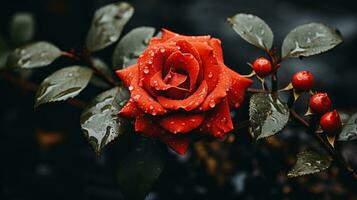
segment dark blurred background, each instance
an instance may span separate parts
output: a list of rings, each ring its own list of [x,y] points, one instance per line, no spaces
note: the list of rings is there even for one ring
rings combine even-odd
[[[121,194],[115,180],[117,153],[118,144],[114,143],[108,146],[100,158],[96,157],[80,130],[79,121],[80,109],[64,103],[45,105],[34,111],[33,104],[34,94],[0,78],[0,154],[0,200],[60,200],[64,199],[89,200],[99,199],[104,200],[121,199]],[[226,65],[244,74],[250,73],[246,64],[264,53],[246,43],[231,29],[225,18],[239,12],[255,14],[263,19],[271,26],[275,36],[275,46],[279,48],[284,37],[291,29],[301,24],[314,21],[325,23],[338,28],[344,37],[344,43],[332,51],[324,54],[301,60],[293,59],[284,62],[280,71],[281,87],[285,86],[294,72],[304,69],[309,70],[315,74],[318,90],[328,92],[332,99],[336,108],[347,113],[357,111],[357,65],[354,57],[357,51],[357,15],[355,1],[349,0],[208,0],[134,0],[130,1],[135,8],[135,14],[125,28],[124,33],[135,27],[142,26],[164,27],[179,33],[190,35],[209,34],[222,40]],[[179,157],[170,152],[164,171],[146,200],[190,199],[245,199],[249,200],[264,199],[357,199],[356,183],[334,166],[323,173],[300,178],[286,179],[286,173],[294,163],[296,153],[305,148],[318,146],[293,123],[277,137],[271,138],[265,144],[254,145],[246,131],[238,133],[232,142],[204,142],[193,145],[186,156]],[[0,33],[7,41],[10,20],[14,13],[23,11],[32,13],[36,20],[35,41],[44,40],[55,44],[65,50],[79,46],[83,43],[94,11],[101,6],[115,1],[109,0],[2,0],[0,4]],[[38,83],[55,69],[72,64],[69,60],[61,58],[49,67],[33,70],[34,73],[22,72],[31,82]],[[355,141],[336,145],[347,161],[357,168],[357,147]],[[80,98],[85,101],[100,91],[94,87],[81,94]],[[113,47],[96,54],[110,63]],[[301,114],[306,107],[300,106]],[[301,105],[307,100],[302,98]]]

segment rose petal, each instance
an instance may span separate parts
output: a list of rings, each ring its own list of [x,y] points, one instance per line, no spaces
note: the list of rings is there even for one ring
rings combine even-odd
[[[181,35],[173,32],[166,29],[162,29],[162,42],[169,41],[188,40],[186,41],[193,42],[202,42],[207,41],[212,37],[208,35],[202,36],[191,36]]]
[[[130,91],[131,89],[131,97],[135,102],[138,107],[146,113],[152,115],[161,115],[166,113],[167,112],[165,108],[163,107],[151,96],[142,88],[138,85],[138,81],[137,78],[134,78],[129,89]]]
[[[243,101],[244,100],[245,92],[247,89],[253,82],[253,81],[249,79],[244,77],[228,68],[229,67],[224,66],[224,70],[226,71],[229,76],[231,80],[231,86],[228,92],[228,101],[230,106],[238,108]]]
[[[213,65],[217,65],[218,63],[217,58],[214,53],[214,49],[210,46],[209,45],[207,41],[203,42],[192,42],[192,44],[199,53],[199,54],[204,66],[205,66],[208,64]]]
[[[214,49],[214,53],[218,60],[218,61],[223,63],[223,54],[221,45],[221,41],[220,40],[216,38],[212,38],[209,42],[210,46]]]
[[[181,84],[187,79],[187,76],[185,75],[181,75],[176,73],[172,73],[171,75],[173,80],[168,83],[165,83],[165,80],[162,79],[162,74],[161,72],[157,72],[151,79],[150,84],[150,86],[154,88],[156,90],[162,91],[166,90],[170,88],[176,88],[179,90],[183,90],[187,93],[187,89],[177,87]]]
[[[207,116],[201,127],[202,131],[211,133],[214,137],[216,137],[223,140],[226,134],[227,133],[233,129],[233,125],[232,120],[230,115],[230,111],[228,103],[226,99],[225,99],[220,103],[219,103],[215,109],[211,111],[209,116]]]
[[[164,81],[167,81],[168,84],[175,87],[179,86],[184,83],[187,79],[187,75],[184,75],[179,73],[173,72],[169,72],[169,74],[165,77]],[[170,77],[172,78],[169,78]]]
[[[204,119],[204,114],[197,114],[182,113],[178,114],[173,114],[168,116],[164,116],[159,122],[161,126],[162,127],[166,130],[170,132],[175,134],[178,133],[187,133],[200,126]]]
[[[135,131],[143,134],[150,137],[160,137],[167,132],[158,125],[159,124],[154,123],[151,117],[144,115],[138,115],[135,121]]]
[[[116,75],[123,81],[124,85],[128,87],[132,81],[133,78],[138,75],[138,66],[135,64],[126,68],[119,70],[116,71]]]
[[[199,64],[192,54],[184,54],[179,51],[177,51],[173,53],[167,58],[165,65],[164,72],[168,72],[169,70],[178,71],[183,71],[187,73],[190,78],[190,91],[192,91],[192,90],[196,84],[200,68]]]
[[[143,114],[142,110],[138,108],[133,99],[131,97],[129,100],[122,108],[119,112],[118,114],[122,117],[133,118],[137,117],[139,115]]]
[[[161,29],[162,33],[162,42],[163,42],[171,38],[174,38],[175,36],[179,36],[179,34],[175,33],[164,28]]]
[[[139,87],[135,87],[137,88],[133,90],[131,94],[131,96],[134,100],[139,108],[145,112],[145,113],[153,115],[161,115],[166,113],[167,112],[165,108],[163,107],[154,99],[143,89]]]
[[[151,46],[156,45],[161,43],[162,39],[158,37],[152,37],[149,42],[148,46]]]
[[[231,86],[230,77],[222,67],[224,66],[219,67],[219,68],[221,72],[218,75],[218,81],[216,86],[212,91],[207,97],[202,104],[200,108],[200,110],[206,111],[213,108],[218,104],[220,103],[222,99],[226,97],[227,95],[226,91],[229,90],[230,86]],[[206,75],[206,74],[204,75],[208,77],[206,78],[209,78],[210,74]]]
[[[171,52],[177,51],[177,49],[171,46],[167,45],[158,45],[150,47],[146,50],[145,50],[141,57],[140,56],[138,60],[139,72],[139,80],[138,84],[143,87],[152,95],[156,95],[156,91],[150,86],[150,82],[152,78],[157,72],[161,72],[163,66],[166,61],[167,57],[173,53]],[[163,53],[162,50],[166,50]]]
[[[183,100],[175,100],[171,99],[161,96],[157,97],[158,102],[165,108],[167,109],[174,110],[183,109],[187,111],[190,111],[195,109],[203,102],[207,95],[208,86],[207,85],[206,81],[203,81],[197,90],[192,95],[187,98]]]
[[[167,144],[172,150],[181,155],[184,155],[187,151],[189,146],[190,140],[187,138],[182,138],[176,137],[173,135],[167,135],[167,134],[160,137],[161,141]]]
[[[181,155],[185,154],[188,148],[190,140],[188,138],[184,138],[172,135],[162,128],[156,123],[153,122],[153,119],[147,116],[143,115],[136,117],[135,126],[135,131],[138,132],[142,133],[147,136],[150,137],[155,137],[159,138],[162,142],[166,143],[170,148],[176,152]]]

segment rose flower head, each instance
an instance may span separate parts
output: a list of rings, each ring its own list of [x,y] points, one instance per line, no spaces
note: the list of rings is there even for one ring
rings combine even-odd
[[[163,29],[161,38],[155,37],[151,39],[147,48],[140,56],[137,63],[124,69],[115,72],[129,89],[131,96],[129,100],[119,113],[120,116],[135,119],[135,131],[149,137],[155,137],[159,139],[179,154],[184,154],[187,150],[190,140],[189,134],[209,134],[220,139],[224,139],[226,134],[234,128],[230,114],[230,108],[238,108],[244,99],[246,89],[251,85],[252,81],[231,70],[224,64],[220,40],[209,36],[185,36]]]

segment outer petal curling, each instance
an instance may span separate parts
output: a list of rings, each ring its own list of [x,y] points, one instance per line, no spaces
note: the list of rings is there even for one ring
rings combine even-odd
[[[210,113],[206,118],[201,127],[202,131],[211,133],[214,137],[216,137],[220,139],[224,139],[225,135],[230,131],[233,130],[233,125],[231,117],[228,103],[226,99],[225,99],[219,104],[218,104],[216,108],[210,112]]]
[[[166,113],[168,111],[163,107],[151,96],[142,88],[136,83],[138,82],[137,78],[134,78],[129,89],[131,90],[131,97],[135,102],[138,107],[146,113],[154,116],[157,115],[161,115]]]
[[[142,133],[147,136],[150,137],[155,137],[159,138],[162,142],[166,143],[171,149],[181,155],[185,154],[188,148],[190,141],[188,138],[184,138],[172,135],[153,122],[154,121],[150,118],[143,115],[136,117],[135,126],[135,131],[138,132]]]
[[[119,70],[116,71],[116,75],[123,81],[124,85],[128,87],[131,83],[133,79],[137,76],[138,76],[138,66],[135,64],[126,68]]]
[[[214,49],[214,55],[217,57],[218,61],[223,63],[223,54],[221,45],[221,41],[220,40],[216,38],[212,38],[209,42],[210,46]]]
[[[213,108],[218,104],[222,101],[221,100],[227,96],[227,92],[231,86],[230,77],[226,72],[226,71],[221,68],[224,66],[220,67],[221,71],[221,72],[219,75],[218,81],[216,86],[212,91],[207,97],[204,101],[200,108],[200,110],[206,111]]]
[[[169,135],[167,134],[160,137],[161,141],[167,144],[172,150],[181,155],[183,155],[187,152],[189,145],[190,141],[188,138],[180,137],[176,137],[173,135]]]
[[[122,117],[133,118],[137,117],[139,115],[143,114],[142,110],[139,109],[132,98],[129,99],[129,100],[122,108],[119,112],[118,114]]]
[[[230,106],[238,108],[243,101],[244,99],[245,93],[247,89],[253,82],[253,81],[249,79],[242,76],[228,68],[229,67],[224,66],[224,70],[228,73],[231,80],[231,87],[229,88],[228,95],[228,101]]]

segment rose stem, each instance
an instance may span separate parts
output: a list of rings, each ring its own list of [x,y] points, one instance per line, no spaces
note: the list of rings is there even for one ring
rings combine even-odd
[[[276,49],[274,48],[270,49],[272,50],[267,51],[268,54],[272,63],[272,78],[271,76],[272,91],[271,91],[274,98],[277,98],[278,88],[278,78],[277,73],[278,69],[280,66],[281,59],[279,55],[276,53]]]

